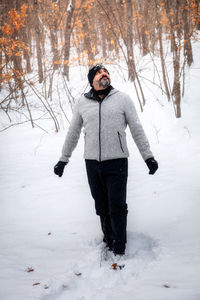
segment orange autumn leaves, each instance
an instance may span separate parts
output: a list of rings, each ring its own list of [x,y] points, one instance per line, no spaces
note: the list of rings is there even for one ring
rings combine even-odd
[[[14,31],[15,30],[19,30],[21,26],[24,26],[24,20],[28,15],[26,14],[27,8],[28,10],[28,6],[27,4],[23,4],[21,7],[20,12],[18,12],[14,9],[13,9],[8,13],[10,18],[9,19],[9,23],[11,24],[6,24],[0,28],[6,35],[11,35]]]
[[[19,72],[14,74],[13,58],[17,58],[19,69],[24,66],[25,54],[31,54],[28,56],[32,59],[35,52],[30,53],[29,48],[26,43],[26,38],[22,38],[23,31],[29,36],[33,46],[35,37],[34,32],[31,28],[36,12],[42,25],[40,42],[42,47],[49,38],[49,31],[52,35],[52,49],[56,50],[59,55],[55,55],[52,61],[52,56],[43,54],[42,61],[63,68],[63,66],[93,64],[102,61],[102,56],[108,64],[116,61],[121,57],[120,46],[123,36],[126,44],[127,28],[127,1],[123,0],[119,1],[108,1],[80,0],[69,1],[61,0],[57,1],[45,0],[37,0],[38,6],[37,11],[34,11],[34,5],[23,4],[18,11],[12,8],[7,14],[5,18],[6,21],[0,29],[0,50],[1,54],[0,69],[0,82],[5,81],[7,82],[15,76],[20,76]],[[132,14],[134,41],[136,44],[140,43],[141,50],[144,44],[148,52],[152,44],[153,48],[158,40],[158,23],[162,27],[162,31],[165,35],[165,39],[171,39],[172,31],[176,33],[184,32],[184,25],[185,19],[180,18],[180,22],[176,23],[176,16],[174,8],[170,1],[158,0],[146,1],[132,0]],[[192,36],[195,41],[195,37],[196,26],[200,24],[200,8],[199,1],[193,0],[180,1],[178,7],[179,11],[177,16],[182,16],[184,9],[189,11],[188,16],[189,31],[182,37],[178,50],[185,46]],[[78,52],[71,57],[64,57],[65,47],[65,36],[67,28],[69,29],[70,41],[67,47]],[[67,23],[69,12],[72,8],[73,16],[71,22]],[[148,1],[148,10],[143,7]],[[30,22],[25,22],[29,14]],[[169,11],[167,11],[167,3],[169,3]],[[41,36],[44,32],[47,36]]]
[[[29,51],[29,47],[22,41],[18,38],[16,38],[15,32],[18,31],[22,27],[24,27],[24,21],[27,16],[27,12],[28,6],[27,4],[23,4],[18,12],[14,9],[10,10],[8,14],[8,18],[7,23],[1,27],[0,47],[1,56],[0,73],[0,83],[9,81],[13,78],[20,78],[25,73],[15,69],[11,63],[10,58],[14,56],[17,57],[21,57],[25,51]]]

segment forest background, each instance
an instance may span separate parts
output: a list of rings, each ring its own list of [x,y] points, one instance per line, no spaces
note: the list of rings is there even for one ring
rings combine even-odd
[[[19,123],[30,122],[32,127],[39,126],[38,120],[49,119],[53,122],[55,131],[59,131],[63,119],[69,123],[70,121],[65,108],[66,101],[62,102],[64,97],[72,111],[75,100],[70,87],[70,67],[78,66],[85,69],[99,62],[117,67],[124,81],[128,80],[133,83],[141,111],[143,111],[146,101],[144,89],[144,83],[150,79],[143,77],[140,61],[147,57],[152,63],[154,75],[150,83],[160,89],[165,99],[173,104],[175,116],[179,119],[182,115],[181,108],[181,100],[184,96],[185,78],[185,70],[193,64],[193,54],[192,45],[198,41],[198,32],[200,28],[200,0],[102,0],[15,0],[11,1],[1,0],[0,5],[0,87],[1,93],[0,110],[6,114],[7,122],[2,125],[1,131]],[[40,113],[36,118],[33,112],[37,109]],[[28,97],[31,93],[35,97]],[[127,72],[128,78],[124,76]]]

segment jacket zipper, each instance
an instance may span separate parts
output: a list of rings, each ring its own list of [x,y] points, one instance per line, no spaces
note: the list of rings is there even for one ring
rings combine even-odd
[[[102,102],[104,99],[109,97],[111,95],[107,95],[106,97],[102,99],[99,103],[99,160],[101,163],[101,106]]]
[[[99,102],[99,161],[101,161],[101,102]]]
[[[118,136],[120,144],[120,146],[123,153],[124,151],[122,145],[121,136],[119,132],[118,131]]]

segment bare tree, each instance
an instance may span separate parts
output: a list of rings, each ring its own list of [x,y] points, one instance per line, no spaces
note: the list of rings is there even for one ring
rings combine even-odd
[[[67,13],[65,29],[64,34],[64,74],[67,78],[68,81],[69,79],[69,66],[70,48],[70,41],[73,28],[72,20],[75,7],[75,0],[71,0],[73,1],[67,3],[67,8],[66,6]]]
[[[38,67],[39,83],[42,83],[43,81],[43,70],[42,55],[41,42],[43,38],[42,33],[41,23],[40,20],[38,10],[38,0],[34,0],[34,9],[33,20],[33,24],[35,35],[36,44],[37,58]]]

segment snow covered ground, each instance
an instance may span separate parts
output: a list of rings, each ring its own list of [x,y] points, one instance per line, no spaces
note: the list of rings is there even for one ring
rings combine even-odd
[[[14,127],[0,134],[0,191],[0,300],[123,300],[200,300],[200,294],[200,159],[200,140],[199,136],[200,120],[199,116],[200,108],[199,84],[200,72],[200,60],[196,59],[195,65],[186,75],[186,93],[182,103],[183,119],[175,119],[172,106],[157,92],[157,97],[161,100],[156,102],[150,91],[144,113],[139,113],[154,154],[159,163],[159,171],[153,176],[149,176],[147,168],[132,140],[128,131],[128,142],[131,155],[129,159],[128,204],[129,209],[128,220],[128,241],[124,269],[116,271],[111,269],[111,262],[103,259],[103,246],[99,220],[95,214],[93,200],[89,191],[83,157],[83,139],[82,136],[70,162],[67,166],[63,177],[59,178],[53,174],[53,166],[58,160],[66,131],[47,134],[38,129],[31,129],[29,124],[18,127]],[[117,74],[114,74],[113,86],[129,93],[134,99],[133,88],[129,83],[120,85],[115,78]]]

